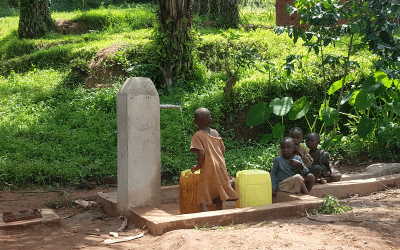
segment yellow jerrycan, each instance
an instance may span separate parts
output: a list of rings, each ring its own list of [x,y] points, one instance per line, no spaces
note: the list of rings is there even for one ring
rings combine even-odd
[[[199,212],[203,212],[201,206],[197,204],[198,192],[199,178],[201,169],[194,172],[193,174],[190,169],[181,172],[179,183],[179,201],[180,213],[183,214],[194,213]],[[217,210],[214,204],[208,206],[209,211]]]
[[[239,195],[240,199],[236,201],[235,206],[237,208],[251,207],[261,205],[272,204],[272,186],[271,182],[270,173],[266,171],[260,170],[243,170],[236,173],[235,191]]]

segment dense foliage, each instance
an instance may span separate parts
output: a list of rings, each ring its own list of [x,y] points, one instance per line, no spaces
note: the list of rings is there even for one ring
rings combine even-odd
[[[0,0],[0,5],[6,3],[8,7],[0,11],[0,187],[7,187],[7,183],[17,187],[40,185],[52,188],[93,179],[100,180],[104,177],[116,177],[117,170],[116,125],[116,94],[127,76],[145,76],[151,78],[157,87],[162,104],[180,104],[183,108],[182,114],[177,110],[161,110],[162,179],[164,184],[176,183],[180,172],[196,163],[195,155],[189,152],[190,140],[196,128],[192,121],[194,110],[202,106],[211,109],[214,126],[223,137],[227,150],[225,155],[229,173],[233,175],[243,169],[269,169],[278,150],[277,138],[267,143],[262,138],[262,134],[273,134],[273,124],[279,123],[285,126],[274,129],[286,133],[293,126],[301,126],[306,133],[312,130],[320,131],[324,124],[319,118],[320,105],[324,99],[324,83],[330,86],[342,78],[345,69],[341,67],[327,67],[322,75],[320,56],[309,52],[302,39],[295,43],[287,33],[279,35],[263,26],[274,26],[273,4],[267,1],[244,1],[240,8],[241,16],[239,29],[226,30],[210,27],[207,23],[207,16],[195,15],[193,27],[194,50],[193,72],[185,80],[175,79],[171,90],[165,89],[153,50],[157,6],[150,3],[131,3],[134,1],[73,1],[53,0],[50,8],[54,20],[66,19],[87,24],[89,28],[86,33],[62,34],[50,31],[41,39],[18,39],[18,8]],[[343,104],[341,112],[352,118],[341,118],[338,123],[342,137],[340,147],[331,148],[334,158],[356,156],[360,150],[366,151],[378,141],[372,133],[360,140],[356,130],[357,123],[352,117],[356,114],[349,102]],[[300,103],[312,103],[305,115],[296,120],[277,111],[268,118],[268,122],[253,128],[244,125],[246,115],[251,107],[260,102],[282,104],[290,96],[294,107]],[[93,69],[87,66],[96,62],[98,53],[113,44],[124,44],[114,55],[102,61],[100,67],[122,69],[127,75],[111,79],[106,88],[88,89],[84,87],[84,79],[92,74]],[[380,58],[368,49],[359,47],[352,52],[352,60],[360,67],[350,68],[351,76],[349,86],[358,86],[371,77],[370,67]],[[346,58],[349,36],[344,35],[341,42],[324,46],[324,54],[339,58]],[[229,78],[226,68],[227,64],[231,65],[230,69],[236,80],[230,97],[225,96],[224,89]],[[374,155],[389,161],[397,160],[394,148],[389,147],[387,151]],[[338,102],[338,95],[333,94],[328,98],[331,104]],[[382,82],[386,77],[377,76]],[[259,29],[253,25],[264,25]],[[390,137],[389,132],[383,136]]]

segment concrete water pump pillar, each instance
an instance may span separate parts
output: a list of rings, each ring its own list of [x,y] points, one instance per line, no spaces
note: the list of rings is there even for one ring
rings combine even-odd
[[[118,171],[118,181],[117,208],[121,214],[127,214],[130,207],[151,206],[159,205],[161,200],[161,162],[160,139],[160,106],[158,93],[153,83],[149,78],[141,77],[133,77],[126,80],[117,95],[117,109],[118,155],[117,159]]]

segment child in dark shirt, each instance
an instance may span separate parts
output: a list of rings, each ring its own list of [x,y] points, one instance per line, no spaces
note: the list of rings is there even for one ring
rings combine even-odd
[[[316,181],[318,178],[320,183],[335,182],[340,180],[342,176],[340,172],[334,169],[333,165],[330,162],[329,157],[329,153],[326,151],[317,149],[320,142],[320,137],[318,133],[312,133],[308,134],[306,139],[307,141],[307,145],[309,149],[309,153],[313,159],[313,163],[309,170],[315,175]]]
[[[294,150],[293,154],[296,155],[300,156],[304,164],[307,168],[310,168],[313,160],[305,146],[301,145],[301,143],[303,140],[303,132],[301,128],[297,127],[293,127],[289,132],[289,137],[293,138],[294,142]],[[278,153],[281,154],[281,151]]]
[[[305,166],[300,156],[294,154],[295,144],[293,138],[289,137],[284,137],[281,142],[281,153],[283,154],[277,156],[274,161],[271,171],[271,178],[273,195],[276,195],[277,190],[287,192],[308,194],[311,190],[314,184],[315,180],[313,174],[309,173],[308,169]]]

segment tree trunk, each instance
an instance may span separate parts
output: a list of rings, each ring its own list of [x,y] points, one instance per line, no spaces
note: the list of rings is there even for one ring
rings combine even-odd
[[[199,15],[204,16],[208,14],[209,10],[209,0],[194,0],[193,7],[193,11],[194,13],[198,13]]]
[[[209,7],[212,20],[214,20],[214,21],[218,19],[220,15],[220,4],[222,0],[210,0]]]
[[[195,7],[193,9],[196,14],[197,12],[200,16],[204,16],[208,14],[209,12],[209,0],[196,0],[194,1],[194,5]]]
[[[222,27],[229,28],[235,28],[238,26],[239,20],[239,7],[238,9],[239,0],[220,0],[220,10],[221,10],[219,18],[219,19],[224,22],[221,23]]]
[[[210,0],[209,6],[211,16],[213,20],[217,22],[218,26],[222,27],[223,28],[235,28],[238,26],[239,20],[239,7],[238,9],[239,0]]]
[[[193,17],[191,9],[194,0],[159,0],[160,9],[158,15],[158,20],[160,24],[158,37],[156,38],[156,42],[160,49],[159,51],[160,57],[160,65],[164,78],[164,82],[168,85],[172,84],[172,78],[178,76],[183,79],[185,78],[186,74],[192,70],[193,63],[192,52],[194,46],[191,32],[191,28],[193,21]]]
[[[231,97],[232,93],[233,86],[236,84],[237,80],[238,68],[236,69],[234,73],[232,73],[231,67],[230,67],[228,59],[227,60],[226,58],[224,67],[226,74],[227,72],[228,79],[225,84],[224,90],[225,94],[225,96],[230,97]]]
[[[52,23],[51,15],[50,10],[48,4],[48,0],[20,0],[20,15],[19,26],[18,30],[19,38],[38,38],[44,36],[45,32],[51,29]]]

